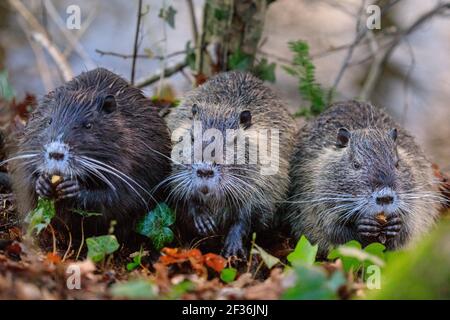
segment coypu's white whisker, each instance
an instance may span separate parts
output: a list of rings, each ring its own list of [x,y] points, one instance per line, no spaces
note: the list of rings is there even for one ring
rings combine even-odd
[[[168,176],[160,182],[150,191],[152,194],[154,193],[161,187],[165,184],[170,184],[170,180],[171,181],[178,178],[178,177],[183,176],[187,173],[183,172],[177,172],[179,173],[172,174]]]
[[[143,141],[142,144],[144,144],[146,148],[147,148],[151,151],[159,155],[178,165],[184,165],[183,163],[173,160],[172,158],[152,148],[145,143]]]
[[[120,172],[121,171],[117,172],[115,171],[119,171],[105,164],[100,161],[95,160],[95,162],[99,162],[103,165],[99,165],[95,163],[91,162],[90,164],[97,169],[111,174],[115,176],[121,180],[123,182],[138,196],[145,205],[148,211],[148,205],[144,198],[142,196],[130,183],[125,177],[127,177],[132,182],[133,182],[145,191],[139,184],[132,179],[128,177],[124,174]],[[87,162],[94,160],[84,156],[82,156],[83,159],[89,161]],[[152,197],[154,196],[150,195],[156,203],[158,202]],[[121,175],[123,174],[124,176]]]
[[[136,181],[135,180],[116,168],[101,161],[84,156],[80,156],[85,160],[86,160],[91,163],[106,167],[107,168],[115,172],[132,183],[133,183],[143,191],[147,194],[152,197],[156,204],[157,202],[153,197],[151,193],[142,186]]]
[[[36,153],[37,154],[24,154],[18,155],[0,162],[0,166],[3,166],[5,164],[15,160],[25,159],[34,158],[40,155]]]
[[[76,160],[78,161],[82,168],[83,168],[97,177],[102,181],[106,183],[115,193],[117,190],[113,183],[104,175],[89,163],[81,159]]]

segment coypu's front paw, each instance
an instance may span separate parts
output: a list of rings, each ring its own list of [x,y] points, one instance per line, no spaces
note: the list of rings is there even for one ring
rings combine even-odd
[[[80,193],[81,189],[79,184],[77,180],[64,180],[56,186],[56,189],[55,189],[58,201],[59,200],[64,199],[68,199],[77,197]]]
[[[246,259],[246,252],[243,246],[242,239],[230,238],[228,237],[226,241],[223,249],[221,253],[222,256],[226,258],[233,257],[237,257],[241,258]]]
[[[210,235],[214,233],[216,231],[216,227],[214,219],[209,215],[203,214],[198,214],[194,216],[194,223],[196,230],[197,231],[199,235],[204,236]]]
[[[397,236],[402,226],[402,221],[400,217],[396,216],[391,218],[387,221],[387,222],[383,227],[383,232],[387,238],[391,238]]]
[[[363,218],[358,220],[356,228],[357,231],[360,236],[366,238],[377,238],[382,230],[382,225],[375,219],[367,218]]]
[[[39,197],[46,198],[52,198],[53,196],[53,187],[49,176],[44,174],[43,174],[38,177],[38,178],[36,182],[35,190]]]

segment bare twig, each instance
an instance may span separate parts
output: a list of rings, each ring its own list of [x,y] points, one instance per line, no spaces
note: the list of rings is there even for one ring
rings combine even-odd
[[[78,54],[85,62],[88,69],[91,69],[95,67],[94,63],[77,39],[68,31],[64,22],[58,13],[53,3],[49,0],[45,0],[45,6],[50,16],[55,23],[58,27],[62,34],[69,44]]]
[[[138,43],[140,27],[141,18],[142,4],[142,0],[139,0],[138,7],[137,21],[135,35],[133,56],[131,74],[131,84],[134,84],[135,75],[136,59],[137,54],[138,50]]]
[[[93,10],[91,10],[88,16],[85,20],[82,25],[81,30],[78,31],[74,37],[75,41],[75,44],[79,42],[81,38],[84,34],[87,31],[97,15],[98,9],[98,4],[96,4]],[[65,49],[63,53],[65,57],[69,57],[72,52],[74,48],[72,44],[70,42],[67,47]]]
[[[29,26],[29,30],[31,37],[44,47],[50,55],[59,69],[64,81],[68,81],[73,77],[73,73],[71,68],[69,64],[64,56],[60,51],[49,39],[48,35],[46,31],[39,22],[27,8],[23,4],[20,0],[9,0],[10,5],[23,17]]]
[[[411,62],[408,68],[405,79],[404,80],[404,105],[402,119],[402,124],[405,124],[407,115],[409,110],[409,88],[408,84],[409,84],[412,73],[416,64],[416,61],[413,48],[412,47],[408,40],[406,40],[407,47],[411,58]]]
[[[450,3],[441,3],[432,9],[422,15],[413,23],[408,28],[403,31],[398,32],[384,53],[385,54],[380,55],[376,70],[372,76],[370,80],[370,90],[366,89],[363,93],[365,97],[370,97],[371,93],[375,85],[378,81],[381,71],[388,61],[395,48],[408,36],[436,15],[441,14],[446,10],[450,10]]]
[[[129,59],[134,57],[134,54],[126,54],[110,51],[105,51],[97,49],[95,51],[102,56],[105,55],[116,57],[124,59]],[[160,55],[159,55],[158,55],[136,54],[136,58],[151,59],[160,60],[164,59],[164,56]],[[185,50],[179,50],[181,51],[176,51],[167,55],[166,58],[171,58],[180,55],[185,54],[188,52]]]
[[[54,44],[50,42],[48,38],[44,34],[38,33],[32,33],[32,39],[33,39],[46,49],[49,54],[52,58],[59,69],[65,82],[73,78],[73,73],[71,68],[64,56]]]
[[[44,52],[41,46],[39,46],[32,40],[31,35],[28,29],[26,24],[23,20],[19,20],[19,25],[26,35],[27,39],[29,42],[30,46],[34,53],[36,60],[36,64],[39,71],[40,77],[41,75],[42,82],[46,91],[47,92],[55,87],[49,67],[44,55]]]
[[[380,67],[383,61],[383,57],[377,53],[379,49],[379,46],[372,32],[368,32],[368,36],[371,41],[370,47],[374,58],[365,81],[362,87],[360,94],[360,99],[364,101],[370,98],[370,94],[372,93],[375,86],[378,78],[381,71]]]
[[[147,78],[137,82],[135,86],[139,88],[142,88],[150,85],[156,82],[161,79],[161,74],[165,74],[165,77],[169,77],[176,73],[180,72],[182,70],[189,65],[186,63],[188,62],[184,61],[175,65],[175,66],[164,69],[162,72],[158,73]]]
[[[198,35],[198,29],[196,20],[194,7],[193,2],[192,0],[186,0],[188,5],[191,22],[192,35],[194,43],[197,43]]]
[[[328,96],[328,101],[330,104],[333,92],[337,89],[338,85],[344,74],[349,64],[353,54],[355,48],[358,44],[365,36],[368,29],[361,26],[361,21],[364,7],[365,7],[366,0],[363,0],[361,7],[359,11],[356,26],[356,35],[354,40],[349,47],[346,55],[339,71],[336,77]]]

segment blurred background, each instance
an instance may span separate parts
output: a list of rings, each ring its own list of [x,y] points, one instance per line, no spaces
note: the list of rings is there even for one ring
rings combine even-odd
[[[386,109],[414,135],[432,160],[444,171],[450,171],[450,5],[448,1],[399,0],[381,1],[347,0],[278,0],[274,1],[192,0],[147,0],[143,1],[105,0],[90,1],[84,0],[55,1],[47,0],[7,0],[0,3],[0,70],[6,70],[17,100],[23,99],[27,93],[40,97],[72,75],[100,66],[111,70],[131,80],[134,60],[134,83],[143,89],[148,96],[157,96],[167,99],[180,99],[184,93],[216,72],[229,69],[257,69],[286,102],[293,113],[308,104],[300,90],[298,77],[290,75],[283,66],[291,66],[294,54],[287,43],[300,40],[308,44],[310,57],[315,69],[315,80],[322,88],[333,89],[333,101],[360,97]],[[365,25],[372,12],[366,11],[370,4],[377,4],[381,11],[380,29],[369,30]],[[80,29],[75,28],[77,9],[79,7]]]

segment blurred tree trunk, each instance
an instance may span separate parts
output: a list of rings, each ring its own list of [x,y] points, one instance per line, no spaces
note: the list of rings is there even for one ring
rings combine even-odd
[[[206,0],[203,15],[203,26],[200,34],[197,40],[196,65],[197,80],[201,83],[201,79],[205,79],[218,72],[233,69],[248,70],[254,67],[255,57],[262,34],[267,7],[270,1],[266,0]]]

